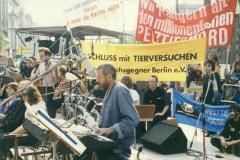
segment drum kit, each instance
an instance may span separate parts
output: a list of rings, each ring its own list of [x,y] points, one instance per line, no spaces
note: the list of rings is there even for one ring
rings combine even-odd
[[[74,74],[67,72],[66,75],[67,80],[70,82],[70,90],[71,91],[63,93],[60,97],[56,97],[53,99],[62,98],[61,96],[64,96],[64,101],[59,109],[59,111],[63,109],[65,110],[65,112],[63,118],[66,120],[75,119],[74,123],[77,125],[83,125],[85,122],[81,119],[79,115],[83,115],[82,111],[78,108],[84,107],[89,114],[93,117],[95,121],[98,121],[99,117],[99,112],[100,112],[99,108],[102,104],[102,99],[93,97],[92,96],[90,97],[88,93],[89,93],[87,87],[86,89],[86,84],[76,76]],[[92,78],[86,77],[87,81],[93,80],[97,80]],[[82,72],[80,73],[79,71],[80,75]]]

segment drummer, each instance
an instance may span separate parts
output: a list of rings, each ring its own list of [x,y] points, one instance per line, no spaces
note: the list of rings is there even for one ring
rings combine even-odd
[[[51,118],[55,118],[56,116],[56,109],[58,109],[62,106],[61,105],[64,101],[64,96],[62,94],[67,91],[69,91],[70,87],[70,85],[66,78],[66,76],[67,68],[63,65],[58,68],[58,73],[61,80],[58,87],[55,90],[53,100],[52,107],[51,105],[50,112],[53,113],[49,115],[51,115]]]

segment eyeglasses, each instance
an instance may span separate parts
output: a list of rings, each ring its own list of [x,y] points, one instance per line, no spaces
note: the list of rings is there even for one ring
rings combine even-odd
[[[149,81],[149,83],[155,83],[157,81]]]

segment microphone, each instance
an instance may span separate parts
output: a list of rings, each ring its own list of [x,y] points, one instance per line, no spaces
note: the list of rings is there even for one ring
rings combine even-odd
[[[89,74],[91,78],[96,78],[97,76],[96,71],[92,65],[89,59],[83,52],[80,46],[79,45],[75,45],[77,46],[75,47],[79,55],[73,54],[71,58],[77,58],[79,61],[83,62],[87,70],[87,71]]]
[[[100,90],[100,86],[97,84],[96,84],[93,89],[89,92],[89,95],[93,95],[98,91]]]
[[[92,130],[93,132],[98,133],[100,132],[98,125],[93,118],[83,107],[77,106],[83,113],[84,119],[88,124]]]
[[[213,74],[209,74],[211,75],[208,75],[209,80],[213,80],[214,78]]]

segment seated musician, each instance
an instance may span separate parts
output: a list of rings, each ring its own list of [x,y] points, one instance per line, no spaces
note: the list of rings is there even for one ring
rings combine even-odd
[[[64,92],[69,90],[70,86],[69,82],[67,81],[66,76],[67,68],[64,66],[60,66],[58,70],[59,75],[61,79],[61,80],[58,87],[56,88],[54,93],[53,102],[51,108],[53,109],[52,113],[53,113],[51,118],[55,118],[56,116],[56,109],[59,109],[64,101],[64,96],[62,95]]]
[[[23,123],[24,115],[26,108],[24,102],[21,97],[21,94],[17,92],[15,97],[19,97],[21,99],[16,103],[15,103],[13,107],[9,111],[7,115],[2,119],[0,127],[0,133],[6,133],[10,132],[14,130],[18,127]],[[22,80],[24,81],[19,82],[19,86],[18,91],[19,91],[25,87],[30,81],[26,80]]]
[[[16,103],[20,101],[20,100],[21,99],[16,96],[12,96],[12,98],[7,102],[0,106],[0,119],[4,119],[8,113],[10,109],[11,110],[14,107]],[[6,85],[6,91],[8,96],[10,96],[15,93],[18,89],[19,87],[18,83],[12,82]]]
[[[102,135],[119,143],[118,147],[112,150],[108,150],[97,153],[98,159],[101,160],[107,160],[126,159],[131,156],[131,150],[130,148],[133,143],[134,137],[134,129],[139,122],[139,117],[135,107],[134,107],[132,98],[126,86],[116,81],[116,69],[113,65],[105,63],[97,67],[97,81],[101,88],[103,88],[106,92],[105,96],[103,100],[103,106],[100,117],[99,124],[100,128],[99,130],[99,134]]]
[[[28,107],[25,113],[25,118],[29,120],[33,123],[37,124],[37,120],[33,117],[34,113],[40,110],[46,113],[46,107],[41,95],[37,88],[34,86],[30,86],[23,91],[22,96],[23,100],[30,105],[31,105],[29,109]],[[9,155],[11,159],[13,156],[10,150],[10,148],[14,147],[14,138],[2,137],[0,137],[0,159],[5,159],[7,155]],[[30,146],[36,144],[38,141],[39,140],[32,135],[28,133],[28,136],[18,137],[18,145],[21,146]],[[20,126],[16,129],[8,134],[11,135],[21,135],[25,133],[26,133],[26,131],[22,124],[21,126]]]

